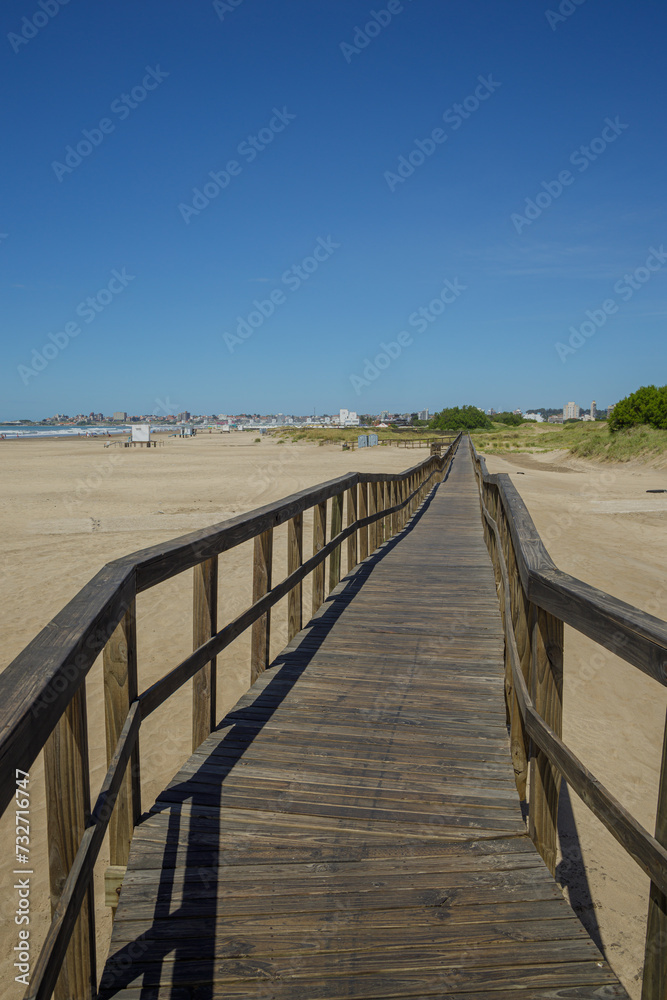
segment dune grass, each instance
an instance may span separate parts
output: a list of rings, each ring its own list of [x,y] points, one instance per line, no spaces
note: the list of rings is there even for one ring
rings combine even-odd
[[[667,430],[658,430],[644,426],[636,427],[611,434],[605,422],[577,422],[564,425],[524,424],[516,428],[507,428],[497,424],[492,431],[473,432],[473,438],[477,449],[488,454],[532,453],[537,454],[559,449],[564,450],[577,457],[609,462],[648,461],[667,455]]]
[[[450,440],[455,436],[455,432],[442,432],[423,427],[413,430],[395,431],[390,428],[296,428],[292,430],[281,428],[279,433],[283,437],[290,437],[292,441],[316,442],[320,444],[352,443],[356,444],[359,434],[378,433],[379,444],[389,444],[399,441],[433,440],[443,438]]]

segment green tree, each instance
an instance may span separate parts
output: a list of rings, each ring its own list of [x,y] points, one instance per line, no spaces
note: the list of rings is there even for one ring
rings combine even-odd
[[[652,385],[642,387],[621,400],[616,404],[608,421],[609,428],[612,433],[637,425],[647,425],[660,429],[667,429],[667,385],[660,387]]]
[[[491,429],[493,425],[484,412],[472,405],[465,405],[461,406],[446,408],[435,414],[431,422],[431,428],[441,430]]]
[[[492,418],[494,422],[500,422],[509,426],[517,426],[523,423],[524,419],[521,414],[518,414],[507,411],[502,411],[504,412],[494,414]]]

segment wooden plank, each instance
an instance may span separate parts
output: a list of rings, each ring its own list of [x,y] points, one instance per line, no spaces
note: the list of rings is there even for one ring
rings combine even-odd
[[[137,739],[141,717],[139,702],[135,701],[130,710],[109,769],[105,778],[90,819],[81,837],[74,861],[65,880],[53,914],[53,918],[32,973],[29,986],[23,1000],[49,1000],[54,990],[57,994],[64,975],[60,972],[77,942],[77,928],[85,915],[94,912],[94,904],[92,899],[94,866],[100,851],[126,767]],[[70,981],[68,997],[94,996],[96,983],[95,968],[95,934],[89,934],[89,961],[74,967],[80,983],[80,992],[75,992]],[[82,961],[81,955],[76,955],[77,961]]]
[[[332,498],[331,503],[331,539],[335,538],[342,530],[344,493],[340,493]],[[329,560],[329,594],[337,586],[340,581],[341,571],[341,550],[339,545],[332,553]]]
[[[326,503],[314,505],[313,512],[313,555],[315,555],[324,547],[326,538]],[[312,573],[312,615],[316,614],[324,601],[325,567],[321,564]]]
[[[270,529],[255,537],[254,546],[253,575],[253,604],[268,593],[271,589],[273,542],[273,529]],[[251,676],[250,680],[252,685],[268,665],[270,657],[270,611],[268,611],[252,625],[251,646]]]
[[[653,881],[650,888],[643,977],[642,1000],[664,1000],[667,995],[667,893]],[[655,832],[655,839],[663,848],[667,848],[667,719],[666,719],[663,743],[660,779]]]
[[[85,684],[82,684],[49,738],[44,751],[47,823],[49,847],[49,869],[52,917],[55,913],[90,818],[90,793]],[[90,1000],[94,995],[96,987],[94,901],[91,888],[86,894],[55,985],[54,1000]]]
[[[361,521],[371,513],[369,506],[369,488],[368,484],[364,483],[358,485],[358,516]],[[371,530],[371,526],[367,526],[359,529],[358,533],[359,547],[359,561],[363,562],[368,557],[369,551],[369,535]]]
[[[534,610],[531,646],[532,657],[531,672],[532,689],[531,693],[536,710],[558,737],[562,738],[563,646],[563,623],[541,609]],[[530,763],[529,832],[552,875],[555,875],[558,844],[558,832],[557,827],[559,794],[561,779],[560,774],[539,746]]]
[[[357,519],[357,487],[356,485],[347,491],[347,523],[348,527],[356,523]],[[357,531],[348,537],[347,550],[347,572],[348,574],[357,566],[357,552],[358,548],[357,541]]]
[[[288,538],[287,542],[288,550],[288,574],[295,572],[303,563],[303,513],[298,513],[288,523]],[[292,640],[297,633],[301,631],[303,623],[302,618],[302,583],[298,582],[288,594],[288,641]]]
[[[105,647],[103,655],[107,768],[110,765],[131,705],[138,696],[136,641],[136,617],[135,602],[132,602],[125,615]],[[110,865],[123,867],[127,865],[133,832],[141,814],[141,794],[139,748],[137,740],[130,765],[123,780],[109,824]]]
[[[217,633],[218,574],[218,560],[215,556],[195,566],[193,570],[193,649],[196,650]],[[214,657],[193,676],[192,701],[192,747],[193,751],[206,739],[217,723],[216,700],[217,666]]]

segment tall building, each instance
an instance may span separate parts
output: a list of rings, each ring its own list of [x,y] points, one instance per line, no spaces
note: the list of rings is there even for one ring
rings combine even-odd
[[[124,411],[116,411],[113,415],[113,422],[127,422],[127,413]]]
[[[597,411],[596,402],[594,399],[591,404],[590,415],[593,422],[596,418]]]
[[[190,420],[191,415],[189,411],[183,411],[177,415],[177,420],[181,422],[186,422]]]
[[[429,420],[429,409],[427,408],[420,411],[418,413],[418,419],[426,421]]]
[[[563,420],[574,419],[579,419],[580,415],[580,407],[574,402],[568,402],[563,409]]]

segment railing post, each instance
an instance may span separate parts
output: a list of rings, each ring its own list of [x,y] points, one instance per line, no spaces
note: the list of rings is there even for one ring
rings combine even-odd
[[[343,499],[344,493],[336,494],[332,499],[331,512],[331,538],[333,539],[342,530],[343,512]],[[329,557],[329,593],[337,586],[340,581],[341,569],[341,546],[337,545]]]
[[[287,556],[288,562],[287,571],[289,575],[297,570],[302,565],[303,557],[303,516],[301,512],[288,521],[288,549]],[[302,582],[299,582],[288,594],[288,643],[302,628]]]
[[[382,505],[385,510],[391,506],[391,501],[392,485],[391,481],[385,481],[382,486]],[[383,541],[386,541],[390,539],[392,534],[392,515],[387,515],[382,519],[383,525]]]
[[[369,515],[368,494],[368,483],[359,484],[358,501],[358,516],[361,521]],[[369,551],[369,533],[370,525],[359,529],[358,533],[359,539],[359,561],[362,562],[368,557]]]
[[[510,594],[510,606],[505,608],[509,628],[513,628],[520,659],[520,667],[530,691],[530,637],[529,608],[523,592],[506,519],[503,511],[498,524],[503,544],[503,552],[508,575]],[[506,691],[510,721],[510,748],[517,789],[520,799],[525,801],[528,775],[528,742],[515,689],[509,650],[506,643],[505,655],[506,669]]]
[[[377,483],[370,483],[368,486],[368,517],[374,514],[378,511],[377,500]],[[368,528],[368,536],[369,552],[372,553],[378,548],[378,521],[372,521]]]
[[[134,599],[104,648],[103,657],[107,767],[109,767],[130,708],[138,695],[136,637],[136,603]],[[138,738],[120,787],[109,825],[110,865],[126,867],[134,828],[141,816],[141,797],[139,754]]]
[[[273,529],[269,529],[254,537],[253,591],[253,604],[271,590],[273,538]],[[256,621],[252,624],[251,653],[251,685],[255,682],[262,672],[268,667],[270,646],[270,609]]]
[[[326,525],[326,501],[313,507],[313,555],[317,554],[325,545]],[[324,562],[313,569],[312,582],[312,612],[313,616],[319,609],[324,601],[325,566]]]
[[[349,526],[355,523],[357,519],[357,486],[355,485],[347,491],[347,525]],[[349,537],[347,541],[347,574],[357,565],[357,532],[355,531]]]
[[[90,816],[90,799],[85,682],[83,682],[67,707],[45,745],[44,750],[51,907],[53,913],[74,860],[82,837]],[[90,1000],[97,992],[93,885],[92,879],[76,923],[54,993],[55,1000]]]
[[[195,650],[210,639],[217,631],[218,571],[218,558],[215,556],[193,567],[193,649]],[[216,726],[216,700],[217,662],[215,657],[193,676],[192,697],[192,742],[193,752],[210,734]]]
[[[530,691],[536,710],[558,737],[562,737],[563,644],[564,640],[564,627],[561,621],[542,609],[530,604],[532,623],[532,635],[530,643]],[[551,873],[555,875],[558,840],[557,830],[558,804],[561,779],[560,772],[550,762],[545,753],[535,746],[535,752],[530,762],[529,834]]]
[[[663,1000],[667,995],[667,897],[652,883],[650,888],[642,994],[642,1000]],[[667,718],[663,743],[661,771],[656,819],[655,838],[663,847],[667,847]]]

